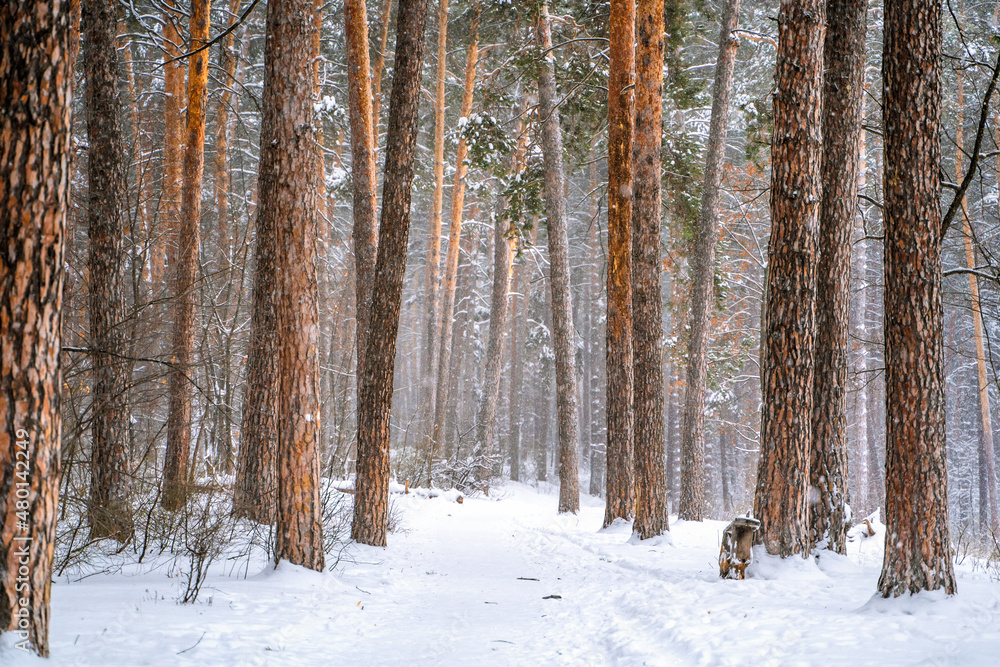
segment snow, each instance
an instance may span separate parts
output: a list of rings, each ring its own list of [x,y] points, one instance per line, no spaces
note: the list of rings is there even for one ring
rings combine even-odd
[[[457,492],[410,492],[394,486],[392,498],[401,523],[386,549],[349,544],[336,566],[321,574],[283,563],[277,570],[263,562],[217,562],[196,604],[177,604],[185,582],[165,567],[59,579],[52,589],[52,659],[47,663],[14,649],[11,633],[3,636],[0,665],[437,665],[449,662],[474,665],[910,665],[995,665],[1000,647],[1000,583],[966,565],[958,566],[959,594],[950,598],[936,592],[888,601],[874,596],[885,530],[874,516],[876,536],[851,542],[848,557],[823,552],[819,559],[776,559],[757,552],[746,581],[718,579],[718,544],[726,522],[672,522],[670,536],[653,544],[635,540],[628,522],[617,522],[602,531],[603,503],[585,495],[580,515],[557,515],[555,489],[510,483],[485,497],[467,497],[459,505]]]

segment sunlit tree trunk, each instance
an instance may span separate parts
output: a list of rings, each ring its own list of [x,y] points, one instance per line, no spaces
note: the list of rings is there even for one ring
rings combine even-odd
[[[364,0],[345,0],[344,4],[350,124],[351,128],[353,208],[353,229],[356,293],[357,385],[360,392],[365,357],[373,274],[375,265],[378,239],[375,218],[377,207],[377,183],[375,153],[377,141],[377,125],[374,120],[368,46],[367,12]]]
[[[940,3],[933,0],[900,0],[885,5],[883,68],[884,184],[886,431],[886,545],[878,590],[884,598],[942,588],[950,594],[956,591],[950,547],[945,439],[945,398],[943,374],[940,143],[942,29]]]
[[[126,360],[124,276],[126,264],[124,246],[128,194],[126,152],[123,130],[123,101],[118,93],[119,69],[115,7],[99,0],[83,0],[82,7],[88,151],[88,269],[89,277],[90,355],[93,369],[91,486],[88,511],[92,537],[97,539],[110,537],[124,543],[132,537],[132,518],[129,503],[129,459],[127,394],[129,366]]]
[[[851,261],[851,233],[857,209],[858,176],[864,77],[867,0],[827,0],[828,25],[824,47],[822,193],[819,239],[819,259],[816,278],[816,308],[812,429],[809,484],[819,494],[810,505],[811,542],[814,546],[826,540],[826,549],[845,554],[849,521],[847,474],[848,470],[847,415],[848,349]]]
[[[258,218],[273,218],[266,226],[274,230],[275,259],[274,282],[278,363],[277,480],[275,563],[285,560],[317,571],[325,566],[319,486],[318,446],[320,433],[319,378],[319,338],[316,264],[317,214],[315,204],[317,197],[316,147],[313,126],[314,80],[312,74],[314,25],[310,15],[314,0],[270,0],[267,6],[267,28],[262,115]]]
[[[372,63],[372,79],[371,83],[373,106],[373,129],[374,155],[377,163],[379,148],[379,132],[382,95],[382,82],[391,16],[392,0],[383,0],[381,19],[379,48],[376,52],[375,59]]]
[[[202,182],[204,162],[206,89],[208,70],[208,51],[204,50],[189,57],[187,123],[181,215],[177,238],[176,265],[172,266],[175,302],[172,341],[172,365],[169,377],[169,405],[162,503],[165,509],[177,510],[186,503],[192,417],[192,382],[190,378],[195,332],[196,282],[197,278],[201,213]],[[190,45],[194,50],[209,40],[209,0],[193,0],[190,25]]]
[[[442,288],[441,321],[439,339],[440,348],[437,357],[437,376],[435,386],[435,406],[431,434],[432,444],[428,475],[433,480],[433,462],[442,455],[442,436],[452,383],[451,364],[453,328],[461,233],[464,213],[464,206],[467,145],[464,137],[460,137],[456,153],[456,166],[452,190],[452,197],[449,221],[449,237]],[[463,98],[461,111],[462,117],[468,118],[472,108],[478,59],[478,36],[479,14],[478,4],[473,6],[467,51]]]
[[[385,547],[388,512],[389,451],[390,441],[389,425],[398,328],[410,222],[411,187],[414,173],[421,66],[423,53],[423,36],[428,0],[401,0],[398,13],[396,55],[390,104],[378,253],[374,274],[369,325],[360,395],[357,471],[352,537],[360,543]]]
[[[784,556],[809,553],[808,492],[813,380],[813,354],[817,239],[821,196],[821,116],[825,3],[821,0],[782,0],[779,15],[779,40],[775,83],[770,201],[772,225],[769,247],[767,300],[762,332],[762,418],[760,456],[753,514],[762,522],[758,537],[770,554]]]
[[[4,360],[0,383],[0,410],[5,424],[0,433],[0,518],[3,536],[0,540],[0,632],[15,631],[15,646],[49,656],[49,614],[60,470],[61,313],[64,268],[63,249],[71,173],[72,89],[75,53],[71,14],[76,3],[54,3],[38,0],[26,4],[6,3],[0,7],[0,149],[0,292],[0,356]],[[21,568],[27,566],[27,583]]]
[[[634,353],[633,441],[634,445],[636,501],[634,530],[642,540],[655,537],[669,530],[664,473],[664,397],[663,392],[660,230],[661,222],[661,169],[663,58],[663,0],[639,0],[637,7],[635,113],[633,158],[632,271]]]
[[[635,8],[632,0],[611,0],[610,27],[608,174],[608,224],[607,321],[606,327],[607,355],[606,367],[607,381],[606,402],[607,420],[606,471],[607,473],[605,527],[618,518],[632,519],[635,502],[633,459],[633,351],[632,336],[631,249],[633,119],[634,81]]]
[[[448,0],[439,0],[438,9],[437,67],[436,67],[434,108],[434,162],[433,166],[434,184],[431,205],[425,272],[425,304],[426,310],[420,372],[421,392],[420,403],[423,417],[429,422],[427,432],[430,437],[420,445],[422,449],[433,450],[433,420],[435,394],[434,385],[438,347],[437,342],[440,335],[440,256],[444,177],[445,89],[447,74],[447,52]],[[430,460],[433,456],[430,450],[423,454]]]

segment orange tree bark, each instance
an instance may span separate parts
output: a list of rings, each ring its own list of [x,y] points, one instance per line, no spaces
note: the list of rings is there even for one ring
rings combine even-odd
[[[272,218],[276,246],[274,278],[278,372],[277,483],[275,563],[285,560],[318,571],[325,565],[319,487],[318,445],[320,432],[318,322],[316,250],[318,227],[315,203],[318,196],[313,101],[314,84],[312,74],[314,26],[310,15],[314,0],[272,0],[268,3],[262,117],[258,218]]]
[[[885,262],[886,468],[886,546],[878,590],[884,598],[942,588],[950,594],[956,591],[950,548],[947,499],[941,283],[941,229],[940,134],[942,37],[941,4],[932,0],[899,0],[886,4],[882,75],[883,79]]]
[[[86,114],[88,142],[88,266],[89,280],[90,356],[93,368],[91,485],[88,512],[92,538],[112,538],[124,543],[132,537],[132,518],[129,503],[129,466],[127,389],[129,368],[125,353],[125,302],[123,280],[125,273],[124,239],[127,210],[126,150],[123,134],[123,101],[118,93],[119,70],[115,6],[99,0],[84,0],[82,4],[82,24],[84,35],[84,70],[86,86]]]
[[[182,111],[185,105],[184,88],[183,61],[174,59],[180,56],[183,43],[178,31],[177,22],[182,19],[175,0],[164,0],[164,21],[162,32],[164,43],[164,126],[162,211],[159,216],[162,221],[159,229],[154,230],[151,246],[151,281],[155,290],[163,287],[164,272],[169,254],[169,266],[174,267],[177,259],[176,248],[180,211],[184,137]]]
[[[669,530],[664,473],[664,405],[662,356],[661,263],[660,259],[662,102],[663,74],[663,0],[640,0],[637,5],[635,115],[633,165],[634,169],[632,225],[632,274],[634,353],[634,442],[636,506],[634,529],[641,539],[653,538]]]
[[[349,103],[349,115],[351,131],[353,208],[353,235],[356,278],[356,311],[357,381],[359,393],[364,369],[372,281],[377,251],[377,230],[375,225],[377,186],[375,151],[377,143],[377,126],[373,119],[373,96],[371,87],[368,42],[367,12],[364,0],[345,0],[344,4]]]
[[[439,0],[436,82],[434,105],[434,187],[432,196],[425,275],[425,296],[426,316],[423,348],[421,355],[421,394],[420,399],[422,414],[428,421],[425,434],[432,435],[435,392],[434,387],[436,365],[437,341],[440,334],[440,294],[439,290],[440,272],[440,257],[444,176],[445,87],[447,73],[448,0]],[[432,436],[422,446],[432,451]],[[428,450],[427,458],[433,458]]]
[[[390,436],[389,427],[397,337],[410,222],[411,188],[414,172],[421,67],[423,52],[423,36],[428,0],[401,0],[397,18],[396,59],[391,92],[378,253],[374,275],[369,326],[359,402],[359,421],[357,471],[352,537],[360,543],[385,547],[387,526]]]
[[[0,8],[0,125],[0,290],[0,355],[4,361],[0,381],[0,413],[4,422],[0,437],[0,632],[16,632],[15,645],[47,657],[51,582],[60,470],[60,327],[63,279],[63,248],[70,180],[73,61],[71,18],[75,3],[36,2],[6,3]]]
[[[433,464],[443,453],[443,430],[451,385],[454,375],[450,373],[456,288],[458,272],[460,240],[464,213],[464,205],[467,146],[465,138],[460,136],[456,153],[456,167],[452,190],[452,197],[449,221],[449,237],[442,288],[442,299],[440,337],[440,349],[437,359],[437,375],[435,387],[435,409],[431,435],[432,439],[430,470],[429,474],[433,479]],[[465,77],[461,113],[467,119],[471,113],[473,102],[478,58],[479,3],[473,4],[467,51]]]
[[[608,172],[608,214],[607,323],[606,327],[607,357],[606,367],[607,379],[606,511],[604,521],[605,527],[617,518],[632,519],[635,504],[632,436],[633,364],[631,271],[631,248],[633,119],[634,37],[635,8],[632,0],[612,0],[610,10],[610,28]]]
[[[815,545],[825,539],[827,548],[838,553],[846,553],[847,530],[849,526],[847,477],[848,469],[847,416],[848,347],[851,259],[851,234],[856,214],[864,76],[867,0],[828,0],[827,10],[828,24],[824,48],[822,194],[819,240],[820,254],[816,280],[816,321],[812,429],[812,446],[810,452],[810,486],[819,492],[810,508],[811,541]]]
[[[824,0],[782,0],[778,18],[779,34],[772,143],[772,171],[770,197],[772,224],[770,241],[766,314],[762,337],[763,356],[762,373],[763,400],[760,457],[753,513],[762,523],[758,537],[769,553],[782,556],[809,553],[807,492],[811,435],[816,248],[821,195],[821,121],[824,15]]]
[[[728,129],[729,106],[738,40],[734,34],[738,24],[740,0],[726,0],[720,18],[719,54],[716,64],[711,117],[701,204],[693,252],[691,258],[690,321],[685,397],[681,436],[681,475],[678,519],[701,521],[705,514],[704,479],[704,420],[711,314],[715,301],[715,263],[721,186]]]
[[[169,377],[169,405],[162,505],[169,510],[179,509],[186,501],[192,414],[192,387],[190,377],[194,338],[195,301],[197,296],[195,285],[197,279],[205,134],[205,97],[208,69],[207,65],[208,49],[189,57],[187,124],[180,226],[178,230],[176,264],[172,266],[175,304],[172,340],[172,367]],[[209,0],[193,0],[190,24],[191,45],[194,49],[208,41],[209,21]]]

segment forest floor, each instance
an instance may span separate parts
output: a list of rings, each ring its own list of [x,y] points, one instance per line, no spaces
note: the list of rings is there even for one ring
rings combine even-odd
[[[8,634],[0,653],[0,663],[8,665],[440,665],[452,662],[474,665],[996,665],[1000,651],[1000,584],[967,559],[959,568],[959,594],[950,598],[931,593],[889,602],[873,597],[881,563],[881,535],[852,545],[847,558],[824,553],[819,560],[758,558],[745,582],[718,579],[717,554],[723,522],[671,522],[671,537],[656,544],[634,542],[627,524],[601,530],[603,503],[586,495],[578,516],[557,516],[554,490],[510,483],[487,498],[468,498],[460,505],[450,497],[393,496],[400,524],[386,549],[349,545],[336,566],[321,574],[290,566],[250,565],[250,577],[231,564],[215,564],[196,604],[177,603],[185,584],[161,571],[96,575],[76,581],[58,580],[52,590],[52,660],[45,664],[13,649]]]

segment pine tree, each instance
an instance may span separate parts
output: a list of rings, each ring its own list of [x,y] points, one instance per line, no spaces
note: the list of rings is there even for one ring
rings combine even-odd
[[[48,657],[49,612],[60,471],[61,318],[63,275],[63,247],[69,197],[72,115],[72,86],[77,35],[70,21],[74,3],[37,1],[25,3],[5,3],[0,9],[0,134],[0,290],[0,355],[4,360],[0,394],[4,424],[0,437],[0,515],[3,525],[0,547],[0,632],[19,631],[17,645]],[[27,591],[18,580],[26,550],[28,577]],[[31,146],[45,146],[47,150],[30,150]]]
[[[631,272],[632,162],[633,149],[635,9],[633,0],[612,0],[610,19],[610,47],[608,121],[608,220],[607,319],[606,331],[607,349],[607,384],[606,507],[604,526],[618,518],[632,519],[635,502],[632,435],[633,365]]]
[[[656,537],[669,530],[664,472],[664,410],[662,340],[660,229],[661,223],[661,171],[663,56],[663,0],[639,0],[637,8],[634,152],[634,172],[632,224],[632,272],[634,359],[634,435],[636,506],[634,529],[641,539]]]
[[[401,0],[397,16],[396,56],[390,104],[378,252],[373,279],[372,303],[359,402],[359,422],[357,472],[352,537],[360,543],[385,547],[388,512],[389,450],[389,421],[402,290],[410,222],[411,188],[414,172],[421,65],[423,54],[423,36],[428,0]]]
[[[762,418],[760,456],[753,514],[762,522],[758,537],[770,553],[782,556],[809,553],[808,508],[809,455],[811,440],[816,254],[822,185],[820,179],[823,52],[822,46],[825,23],[823,0],[782,0],[778,19],[779,37],[775,83],[770,202],[772,224],[769,248],[767,300],[762,333]]]
[[[838,553],[846,553],[847,530],[849,526],[847,476],[848,469],[847,424],[848,343],[851,263],[851,233],[856,215],[864,74],[867,0],[827,0],[828,24],[824,47],[822,194],[819,239],[819,262],[817,267],[812,442],[810,457],[810,486],[818,490],[818,496],[810,507],[811,540],[814,545],[826,539],[827,548]]]
[[[886,472],[886,546],[878,590],[885,597],[941,588],[950,594],[956,591],[950,548],[945,440],[942,315],[940,136],[942,35],[941,4],[932,0],[895,0],[885,4],[883,60],[883,80],[885,264]]]
[[[88,511],[93,539],[110,537],[124,543],[132,537],[132,518],[129,503],[129,459],[127,390],[129,366],[126,360],[124,279],[125,273],[124,239],[127,209],[126,153],[123,132],[123,104],[118,92],[119,69],[115,6],[96,0],[85,0],[82,4],[82,16],[88,145],[88,205],[90,346],[93,374],[91,485]]]

